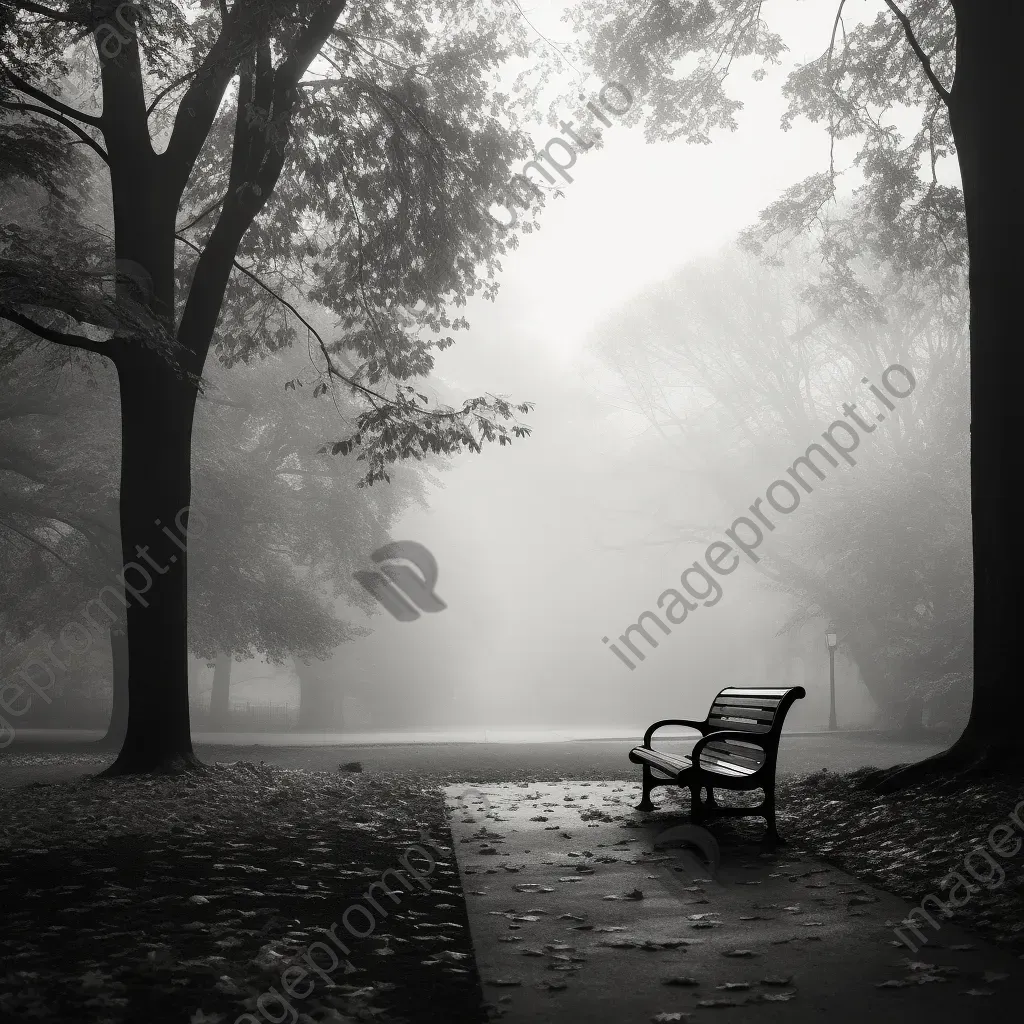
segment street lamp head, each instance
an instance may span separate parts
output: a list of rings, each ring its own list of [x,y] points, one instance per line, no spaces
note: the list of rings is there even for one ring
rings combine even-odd
[[[835,649],[837,645],[837,636],[836,632],[828,631],[825,636],[827,647],[831,650]]]

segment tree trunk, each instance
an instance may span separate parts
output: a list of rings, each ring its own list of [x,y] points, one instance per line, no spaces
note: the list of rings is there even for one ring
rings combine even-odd
[[[215,660],[211,692],[210,709],[210,731],[224,731],[230,727],[230,681],[233,662],[230,654],[218,653]]]
[[[336,679],[330,673],[326,664],[322,662],[307,664],[295,658],[295,665],[300,683],[300,710],[297,730],[322,732],[333,731],[344,727],[341,712],[341,694]]]
[[[111,627],[109,634],[112,659],[112,704],[111,715],[106,734],[100,742],[101,747],[119,750],[124,742],[127,728],[129,699],[129,647],[127,634],[123,622],[118,629],[116,625]]]
[[[187,543],[189,527],[191,432],[197,389],[155,349],[138,342],[117,361],[122,419],[122,447],[120,513],[124,592],[118,599],[126,603],[130,673],[128,715],[124,743],[117,759],[106,774],[180,770],[199,766],[191,745],[187,683]],[[202,516],[192,531],[202,533]]]
[[[899,732],[909,738],[923,736],[926,732],[924,721],[925,701],[922,697],[912,696],[905,701],[902,710],[902,716],[899,726]]]
[[[1022,571],[1020,550],[1013,540],[1020,527],[1016,488],[1019,457],[1019,386],[1022,370],[1022,349],[1019,336],[1021,282],[1024,278],[1024,205],[1020,201],[1020,136],[1011,115],[1024,107],[1024,78],[1020,74],[1018,50],[1024,27],[1024,5],[1017,0],[953,0],[957,23],[957,68],[948,108],[963,184],[970,260],[971,424],[971,473],[974,574],[974,669],[972,710],[964,733],[950,749],[917,765],[886,775],[877,788],[889,792],[935,773],[982,772],[1022,767],[1019,723],[1024,717],[1024,689],[1020,686],[1013,648],[1017,627],[1016,596]]]
[[[199,663],[190,659],[188,671],[188,694],[190,706],[200,702],[201,694],[199,687]]]

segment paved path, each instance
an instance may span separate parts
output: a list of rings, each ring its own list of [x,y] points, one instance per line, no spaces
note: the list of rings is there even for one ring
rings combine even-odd
[[[945,922],[929,943],[914,952],[895,938],[892,926],[911,909],[903,901],[789,849],[766,855],[757,844],[723,846],[721,865],[710,879],[704,862],[682,850],[654,851],[653,840],[664,828],[687,821],[678,811],[644,816],[633,810],[640,788],[632,782],[577,783],[485,786],[467,794],[467,785],[448,787],[454,844],[469,908],[471,932],[485,991],[505,1024],[564,1024],[568,1021],[638,1024],[650,1021],[718,1020],[772,1024],[827,1021],[842,1024],[903,1024],[907,1021],[977,1022],[1018,1018],[1024,994],[1024,965],[1010,953],[998,951]]]
[[[283,746],[249,745],[206,745],[196,742],[196,751],[204,761],[260,761],[284,767],[334,771],[342,763],[359,760],[366,771],[403,772],[423,775],[425,783],[466,779],[491,782],[572,779],[618,779],[638,771],[625,756],[638,737],[630,740],[523,743],[448,743],[440,744]],[[782,775],[828,768],[839,772],[865,766],[887,767],[893,764],[919,760],[943,748],[940,742],[910,743],[885,736],[835,733],[810,736],[785,735],[780,748],[779,771]],[[0,753],[0,787],[80,777],[98,771],[113,760],[113,755],[62,753],[52,749],[21,753],[15,745]],[[696,737],[693,733],[687,741],[663,740],[659,734],[659,747],[684,753]]]

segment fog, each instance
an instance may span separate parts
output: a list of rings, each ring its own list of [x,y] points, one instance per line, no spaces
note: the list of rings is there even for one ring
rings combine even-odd
[[[463,311],[471,326],[437,360],[424,391],[454,403],[485,392],[537,403],[522,419],[532,436],[434,465],[420,505],[408,507],[380,534],[425,546],[437,561],[441,611],[400,622],[373,602],[363,609],[339,600],[338,617],[366,632],[337,647],[324,668],[339,704],[329,731],[357,733],[417,732],[434,736],[552,732],[597,736],[632,735],[658,717],[701,717],[714,694],[726,685],[803,685],[808,697],[793,708],[789,728],[819,730],[829,716],[829,659],[824,637],[831,618],[818,603],[773,581],[748,557],[718,583],[722,595],[678,624],[627,665],[611,648],[625,632],[727,530],[842,412],[843,401],[866,401],[888,364],[917,359],[918,380],[930,376],[912,345],[880,340],[875,328],[846,328],[839,347],[813,334],[798,392],[804,407],[789,421],[757,385],[785,373],[777,332],[797,330],[808,318],[794,309],[817,257],[806,247],[789,253],[785,273],[761,267],[735,249],[736,238],[795,181],[828,164],[830,144],[826,128],[800,121],[783,131],[780,85],[792,67],[819,54],[827,41],[834,12],[789,2],[774,15],[790,50],[765,83],[738,80],[738,128],[705,146],[646,142],[642,129],[616,124],[605,131],[603,148],[583,153],[541,215],[541,226],[504,259],[496,301],[474,297]],[[804,532],[822,529],[837,501],[854,501],[861,481],[877,480],[913,432],[910,418],[897,416],[861,442],[855,467],[843,462],[758,548],[768,557],[799,559]],[[838,715],[844,729],[892,724],[865,684],[854,625],[842,626],[835,667]],[[300,686],[292,659],[243,658],[232,670],[231,703],[299,706]],[[567,38],[558,3],[529,12],[538,30],[556,43]],[[209,706],[213,663],[194,658],[193,700]],[[970,557],[965,518],[953,539],[958,558]],[[657,362],[685,338],[688,363]],[[375,540],[346,572],[372,569]],[[532,141],[543,148],[553,129],[538,123]],[[725,370],[743,343],[743,375]],[[858,184],[853,172],[842,180],[841,204]],[[268,386],[281,386],[277,366],[262,369]],[[199,409],[196,437],[215,429]],[[901,511],[876,509],[882,523],[895,523]],[[818,576],[843,571],[819,561]]]

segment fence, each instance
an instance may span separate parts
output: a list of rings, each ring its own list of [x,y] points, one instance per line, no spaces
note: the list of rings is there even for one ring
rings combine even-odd
[[[297,725],[299,715],[298,708],[288,704],[267,702],[231,702],[228,722],[221,724],[210,723],[209,703],[190,701],[189,709],[192,730],[196,732],[217,731],[248,732],[268,732],[285,731],[293,728]]]

